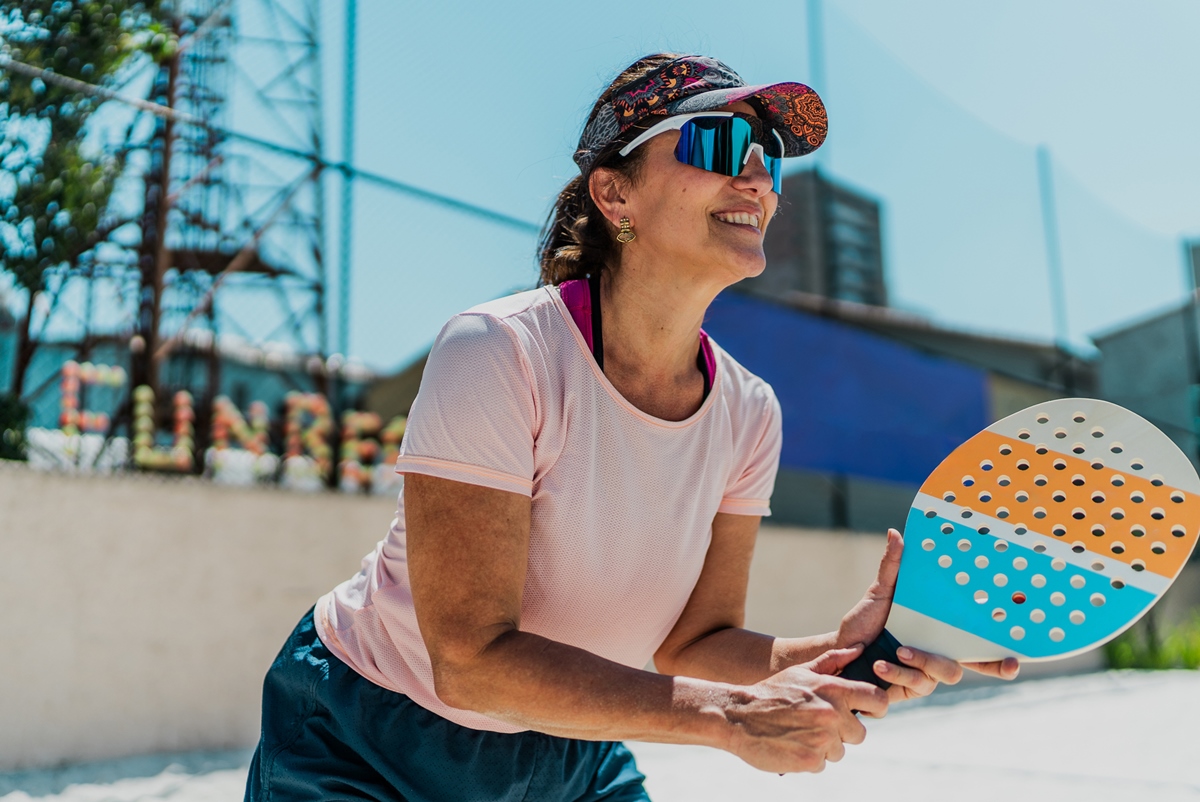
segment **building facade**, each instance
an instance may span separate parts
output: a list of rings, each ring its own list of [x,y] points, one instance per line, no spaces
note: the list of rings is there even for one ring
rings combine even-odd
[[[1100,396],[1137,413],[1165,432],[1200,469],[1200,442],[1196,435],[1200,421],[1200,307],[1194,294],[1187,302],[1113,330],[1094,335],[1093,339],[1101,353],[1099,377]]]
[[[796,292],[878,306],[887,306],[887,291],[884,271],[880,203],[872,198],[832,181],[818,170],[806,170],[784,178],[779,212],[771,222],[765,248],[770,270],[738,286],[745,292],[767,298],[779,299]]]

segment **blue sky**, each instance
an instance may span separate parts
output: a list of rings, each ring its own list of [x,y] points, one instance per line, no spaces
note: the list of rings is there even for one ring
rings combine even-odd
[[[1044,339],[1052,334],[1034,147],[1043,142],[1053,154],[1072,341],[1085,346],[1087,334],[1145,314],[1181,296],[1184,279],[1179,236],[1200,234],[1200,158],[1194,144],[1200,110],[1193,101],[1200,58],[1187,34],[1200,28],[1200,4],[1160,0],[1132,5],[1106,1],[986,3],[943,0],[825,0],[825,86],[817,86],[830,107],[831,131],[824,164],[837,177],[884,201],[886,263],[896,305],[956,326]],[[539,223],[559,188],[575,170],[569,157],[592,98],[617,70],[641,53],[666,49],[709,53],[726,61],[750,81],[811,80],[804,3],[768,0],[745,12],[717,2],[576,4],[559,2],[398,4],[387,0],[360,0],[357,162],[365,168]],[[380,369],[400,365],[426,348],[447,315],[535,280],[532,238],[360,184],[356,191],[351,352]],[[329,153],[338,155],[342,19],[325,17]]]
[[[1147,0],[1135,6],[1115,0],[970,0],[823,0],[825,66],[822,81],[811,74],[804,0],[761,0],[752,10],[710,0],[589,4],[544,1],[399,3],[394,0],[359,0],[357,164],[365,169],[540,224],[559,189],[576,170],[569,157],[594,96],[622,67],[641,54],[663,50],[707,53],[726,61],[749,81],[802,80],[818,88],[830,109],[830,138],[820,153],[825,170],[883,202],[886,265],[893,303],[951,326],[1047,340],[1053,332],[1035,159],[1035,146],[1045,144],[1053,155],[1071,341],[1086,349],[1088,335],[1136,318],[1179,299],[1185,289],[1181,236],[1200,236],[1200,105],[1196,101],[1200,4],[1184,0]],[[356,186],[350,354],[381,370],[395,369],[421,354],[450,314],[535,282],[534,237],[359,182]],[[321,3],[326,156],[340,159],[343,4]],[[328,275],[336,277],[339,177],[327,173]],[[261,114],[235,101],[227,122],[234,129],[261,129]]]

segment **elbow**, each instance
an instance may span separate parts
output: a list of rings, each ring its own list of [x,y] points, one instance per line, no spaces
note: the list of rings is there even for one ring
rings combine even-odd
[[[655,669],[659,674],[668,675],[675,675],[680,673],[679,654],[679,650],[674,648],[669,648],[665,643],[653,654],[653,661]]]
[[[700,674],[695,673],[698,667],[697,660],[702,658],[703,654],[712,650],[706,647],[696,648],[701,643],[714,636],[718,636],[722,633],[740,628],[740,620],[726,623],[722,623],[698,634],[686,637],[679,633],[671,633],[655,652],[653,656],[655,668],[660,674],[693,676],[703,678]]]
[[[469,710],[473,709],[464,688],[464,684],[458,681],[455,672],[440,665],[435,661],[433,665],[433,683],[435,695],[441,702],[450,707],[458,709]]]
[[[434,654],[431,650],[430,656],[434,691],[439,700],[450,707],[466,710],[476,710],[477,702],[473,691],[479,684],[473,680],[474,673],[470,661],[444,652]]]
[[[489,707],[490,694],[502,680],[503,667],[497,664],[498,655],[495,649],[497,642],[503,638],[502,634],[484,639],[475,638],[442,640],[427,645],[431,663],[434,691],[439,700],[453,708],[486,713]]]

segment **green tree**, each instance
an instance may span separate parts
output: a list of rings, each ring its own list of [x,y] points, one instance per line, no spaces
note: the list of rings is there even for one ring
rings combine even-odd
[[[26,446],[24,433],[29,416],[29,409],[17,400],[15,396],[7,395],[0,395],[0,459],[21,460],[26,459]]]
[[[12,176],[6,187],[0,175],[0,269],[8,271],[27,294],[25,314],[20,326],[10,393],[19,401],[24,391],[24,377],[37,345],[29,335],[34,304],[46,287],[47,271],[74,268],[116,229],[132,221],[114,218],[109,209],[114,183],[124,168],[127,149],[106,157],[88,151],[85,142],[88,121],[102,101],[99,97],[0,67],[0,173]],[[160,63],[173,56],[179,42],[170,25],[171,3],[159,0],[96,2],[69,0],[25,0],[21,2],[0,2],[0,55],[25,65],[107,88],[116,87],[125,68],[134,67],[138,56]]]

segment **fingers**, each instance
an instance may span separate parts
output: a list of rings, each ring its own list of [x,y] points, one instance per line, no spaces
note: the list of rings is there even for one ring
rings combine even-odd
[[[725,710],[726,716],[734,729],[727,749],[761,770],[819,772],[827,762],[837,762],[845,756],[846,744],[859,744],[866,738],[866,728],[852,713],[852,708],[859,707],[878,712],[886,709],[886,694],[873,686],[815,673],[805,667],[793,666],[745,690],[745,695]]]
[[[866,735],[865,727],[847,710],[838,710],[838,704],[827,703],[822,707],[816,708],[810,713],[811,717],[810,726],[815,727],[805,739],[810,743],[813,749],[812,757],[819,758],[816,763],[803,766],[800,770],[808,772],[819,772],[823,770],[826,762],[839,762],[846,754],[845,744],[862,744]]]
[[[953,685],[958,683],[962,678],[963,672],[962,667],[958,662],[946,657],[905,646],[897,649],[897,656],[906,665],[919,670],[930,677],[937,683]]]
[[[877,583],[880,589],[884,591],[889,598],[893,595],[899,571],[903,547],[903,538],[897,530],[889,529],[887,535],[887,542],[884,554],[877,573]]]
[[[872,712],[864,714],[874,717],[882,717],[886,712],[887,704],[886,693],[874,686],[864,683],[840,680],[832,680],[828,686],[817,691],[829,705],[830,716],[828,723],[830,730],[836,734],[836,740],[843,744],[861,744],[866,738],[866,729],[856,713],[863,713],[863,708],[869,708]]]
[[[840,701],[845,704],[847,711],[857,711],[865,715],[876,718],[881,718],[886,715],[888,708],[888,693],[882,689],[868,683],[846,680],[841,680],[845,690]],[[847,734],[861,730],[860,740],[850,741],[852,743],[860,743],[865,734],[865,728],[851,715],[849,719],[857,724],[857,728],[848,728]]]
[[[1016,679],[1020,669],[1019,661],[1013,657],[1007,657],[1000,661],[974,662],[963,662],[962,666],[978,673],[1006,680]]]
[[[844,711],[839,722],[838,736],[842,744],[858,745],[865,741],[867,733],[866,729],[856,712],[872,718],[882,718],[884,714],[870,714],[855,708],[849,708]]]
[[[864,647],[861,643],[847,648],[830,650],[802,666],[815,673],[829,675],[835,675],[862,653]]]
[[[964,667],[985,675],[1007,680],[1015,679],[1019,671],[1019,663],[1016,658],[1009,657],[999,661],[957,662],[945,657],[908,647],[902,647],[896,652],[903,665],[898,665],[877,660],[872,668],[877,675],[891,683],[888,694],[892,701],[927,696],[935,690],[938,684],[956,685],[961,679]]]
[[[873,667],[876,674],[891,683],[888,694],[890,700],[897,701],[930,695],[937,688],[938,682],[929,675],[918,669],[901,666],[877,660]]]
[[[883,717],[887,713],[888,697],[886,692],[872,684],[845,679],[840,679],[828,685],[829,691],[818,689],[817,693],[833,702],[842,704],[846,719],[852,726],[844,727],[843,736],[856,737],[860,740],[846,740],[851,743],[860,743],[865,734],[865,729],[853,714],[855,710],[871,717]],[[830,650],[800,667],[818,674],[834,676],[860,655],[865,647],[861,643],[848,648]]]
[[[844,739],[841,741],[836,741],[830,745],[825,757],[826,761],[831,762],[839,762],[846,755],[845,743],[862,743],[861,739],[858,741],[848,741]],[[824,764],[817,770],[820,771],[824,769]]]
[[[894,701],[926,696],[933,692],[939,684],[956,684],[962,679],[963,669],[957,662],[945,657],[909,647],[902,647],[896,651],[898,658],[905,665],[899,665],[877,660],[873,667],[876,674],[891,683],[889,690],[889,698]]]

